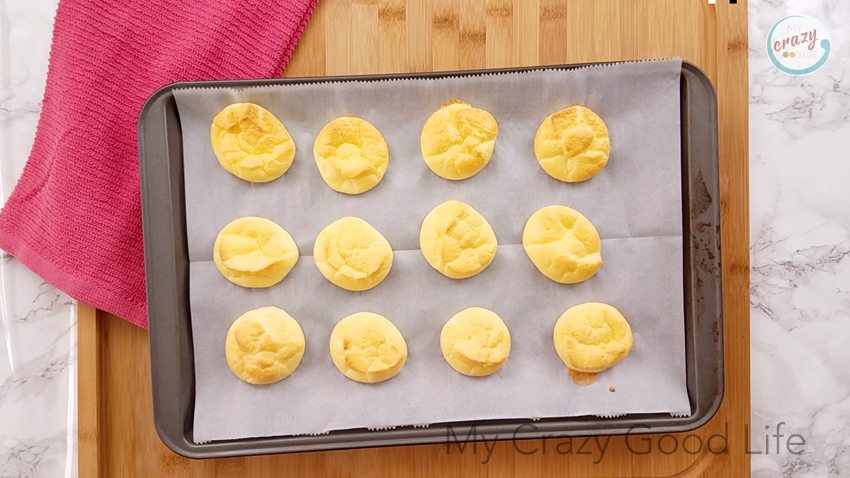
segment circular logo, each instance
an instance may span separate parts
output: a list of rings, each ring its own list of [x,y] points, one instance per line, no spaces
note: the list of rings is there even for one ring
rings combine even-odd
[[[767,36],[767,53],[772,63],[781,71],[790,75],[807,75],[816,71],[822,67],[829,57],[831,44],[829,33],[823,23],[811,17],[799,15],[793,15],[782,18],[774,24]]]

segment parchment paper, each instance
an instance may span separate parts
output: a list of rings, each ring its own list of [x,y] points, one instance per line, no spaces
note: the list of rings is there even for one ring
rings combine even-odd
[[[195,442],[248,437],[323,433],[334,429],[369,428],[495,418],[533,418],[582,415],[608,416],[649,412],[690,413],[686,388],[683,306],[679,85],[680,60],[630,63],[568,71],[542,71],[445,79],[331,83],[227,89],[184,89],[175,91],[183,133],[186,206],[190,264],[190,303],[194,345],[196,384],[194,436]],[[248,101],[263,105],[284,122],[298,147],[294,164],[282,178],[267,184],[249,184],[221,169],[210,147],[209,126],[214,115],[229,103]],[[224,342],[230,323],[247,310],[268,305],[280,306],[298,320],[306,335],[306,351],[300,367],[287,380],[268,386],[251,386],[237,379],[225,365]],[[603,238],[603,267],[595,277],[578,285],[557,285],[538,272],[522,250],[521,235],[526,220],[537,208],[559,203],[579,210],[595,224]],[[587,387],[572,383],[552,344],[553,325],[566,308],[589,300],[608,302],[621,310],[633,328],[634,347],[629,357]],[[418,147],[422,124],[445,100],[456,97],[493,113],[501,129],[491,162],[472,179],[456,182],[443,180],[427,169]],[[223,225],[243,215],[260,215],[276,221],[294,237],[302,256],[287,278],[270,289],[244,289],[226,281],[211,262],[213,241]],[[537,127],[548,114],[575,103],[588,105],[607,122],[613,150],[608,166],[593,180],[568,185],[548,177],[536,163],[532,144]],[[491,223],[500,244],[491,267],[473,278],[458,281],[445,278],[429,266],[417,248],[421,220],[436,205],[451,198],[468,202]],[[335,193],[322,181],[311,154],[314,137],[329,120],[345,115],[362,116],[384,133],[391,155],[384,180],[369,193],[353,197]],[[324,226],[345,215],[361,216],[384,234],[394,248],[394,266],[384,282],[370,291],[355,293],[336,288],[321,276],[311,257],[314,238]],[[406,338],[410,357],[401,373],[387,382],[367,386],[347,379],[335,369],[328,354],[328,337],[338,319],[358,311],[374,311],[392,320]],[[484,379],[458,375],[443,359],[439,345],[439,329],[453,314],[471,305],[494,309],[508,325],[512,339],[511,357],[500,372]]]

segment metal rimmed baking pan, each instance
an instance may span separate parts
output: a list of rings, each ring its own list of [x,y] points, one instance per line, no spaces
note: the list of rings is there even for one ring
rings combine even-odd
[[[194,363],[189,305],[189,266],[186,237],[181,123],[172,90],[193,86],[218,87],[246,87],[346,80],[373,81],[391,78],[444,78],[541,69],[529,68],[427,74],[186,83],[168,85],[150,96],[139,117],[139,138],[146,267],[148,294],[153,399],[156,428],[163,441],[177,453],[194,458],[375,446],[445,442],[449,431],[460,437],[485,435],[510,439],[535,438],[547,435],[622,434],[639,425],[641,433],[683,431],[698,427],[714,414],[722,398],[722,322],[721,318],[716,103],[713,90],[705,75],[692,65],[684,63],[681,82],[681,115],[684,281],[687,387],[692,411],[688,417],[672,417],[668,414],[631,414],[616,418],[570,417],[535,420],[488,420],[435,424],[425,428],[403,427],[380,431],[362,429],[340,430],[317,436],[288,436],[229,440],[198,444],[192,440],[194,403]],[[588,65],[561,65],[547,68],[570,69]]]

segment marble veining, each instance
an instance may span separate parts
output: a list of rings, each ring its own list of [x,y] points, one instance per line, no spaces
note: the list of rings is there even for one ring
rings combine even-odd
[[[846,0],[750,0],[750,158],[751,300],[752,448],[753,477],[805,477],[850,476],[850,329],[850,139],[850,7]],[[832,56],[821,70],[804,77],[787,76],[771,65],[765,50],[767,33],[776,21],[792,13],[813,16],[825,24],[832,36]],[[774,440],[767,450],[763,440],[781,424],[783,435],[799,434],[807,441],[800,454],[792,453],[782,444],[777,453]]]
[[[45,472],[48,470],[61,470],[65,465],[65,461],[51,454],[51,450],[64,448],[66,437],[62,432],[48,437],[25,441],[10,437],[0,440],[0,477],[56,476]]]
[[[0,366],[0,477],[76,477],[76,318],[72,300],[37,277],[5,251],[0,258]],[[23,168],[34,137],[44,87],[53,17],[58,0],[0,0],[0,204],[7,198]]]

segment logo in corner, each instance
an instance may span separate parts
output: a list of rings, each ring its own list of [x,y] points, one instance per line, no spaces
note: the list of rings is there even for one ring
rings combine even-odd
[[[831,46],[830,35],[823,23],[811,17],[799,15],[791,15],[781,19],[774,24],[767,36],[767,54],[774,66],[784,73],[797,76],[808,75],[820,69],[826,62],[829,56]]]

